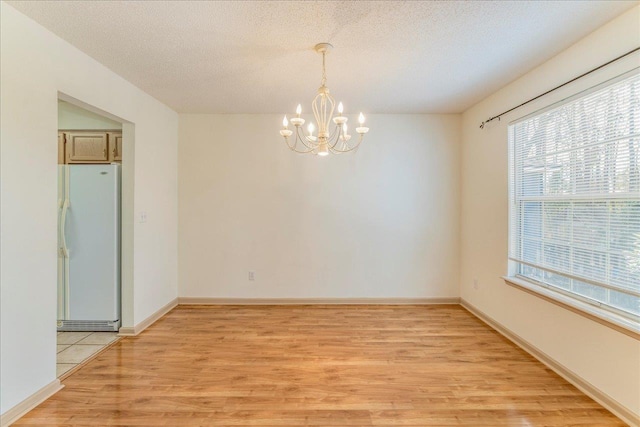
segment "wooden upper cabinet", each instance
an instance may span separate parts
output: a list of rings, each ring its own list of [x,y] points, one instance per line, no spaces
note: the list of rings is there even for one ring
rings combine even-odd
[[[112,162],[122,162],[122,133],[108,132],[109,154],[109,160]]]
[[[118,162],[122,162],[122,133],[118,131],[109,132],[105,131],[60,131],[58,134],[58,164],[93,164]]]
[[[109,163],[109,150],[107,132],[65,132],[66,142],[66,149],[67,163]]]

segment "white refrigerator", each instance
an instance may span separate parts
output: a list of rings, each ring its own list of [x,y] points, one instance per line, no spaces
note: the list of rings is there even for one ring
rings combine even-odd
[[[116,331],[120,328],[121,312],[121,285],[120,208],[121,178],[120,165],[116,164],[60,165],[58,181],[58,232],[58,319],[57,326],[59,331]]]

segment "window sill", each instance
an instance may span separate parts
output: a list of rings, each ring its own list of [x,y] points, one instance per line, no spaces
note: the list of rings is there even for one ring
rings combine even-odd
[[[572,298],[519,277],[507,276],[503,276],[505,283],[519,289],[576,313],[638,340],[640,340],[640,325],[632,320],[601,309],[592,305]]]

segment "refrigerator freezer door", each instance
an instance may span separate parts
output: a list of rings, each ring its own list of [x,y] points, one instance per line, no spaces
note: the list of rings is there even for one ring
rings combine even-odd
[[[67,296],[67,320],[78,321],[118,320],[120,316],[120,175],[119,165],[70,165],[68,169],[69,177],[68,198],[69,202],[65,230],[69,262]]]

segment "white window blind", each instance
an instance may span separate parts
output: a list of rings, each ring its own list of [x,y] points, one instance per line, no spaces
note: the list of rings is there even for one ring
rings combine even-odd
[[[544,286],[615,312],[635,318],[640,314],[640,72],[636,71],[514,123],[509,127],[510,159],[510,230],[509,257],[516,265],[517,274]]]

